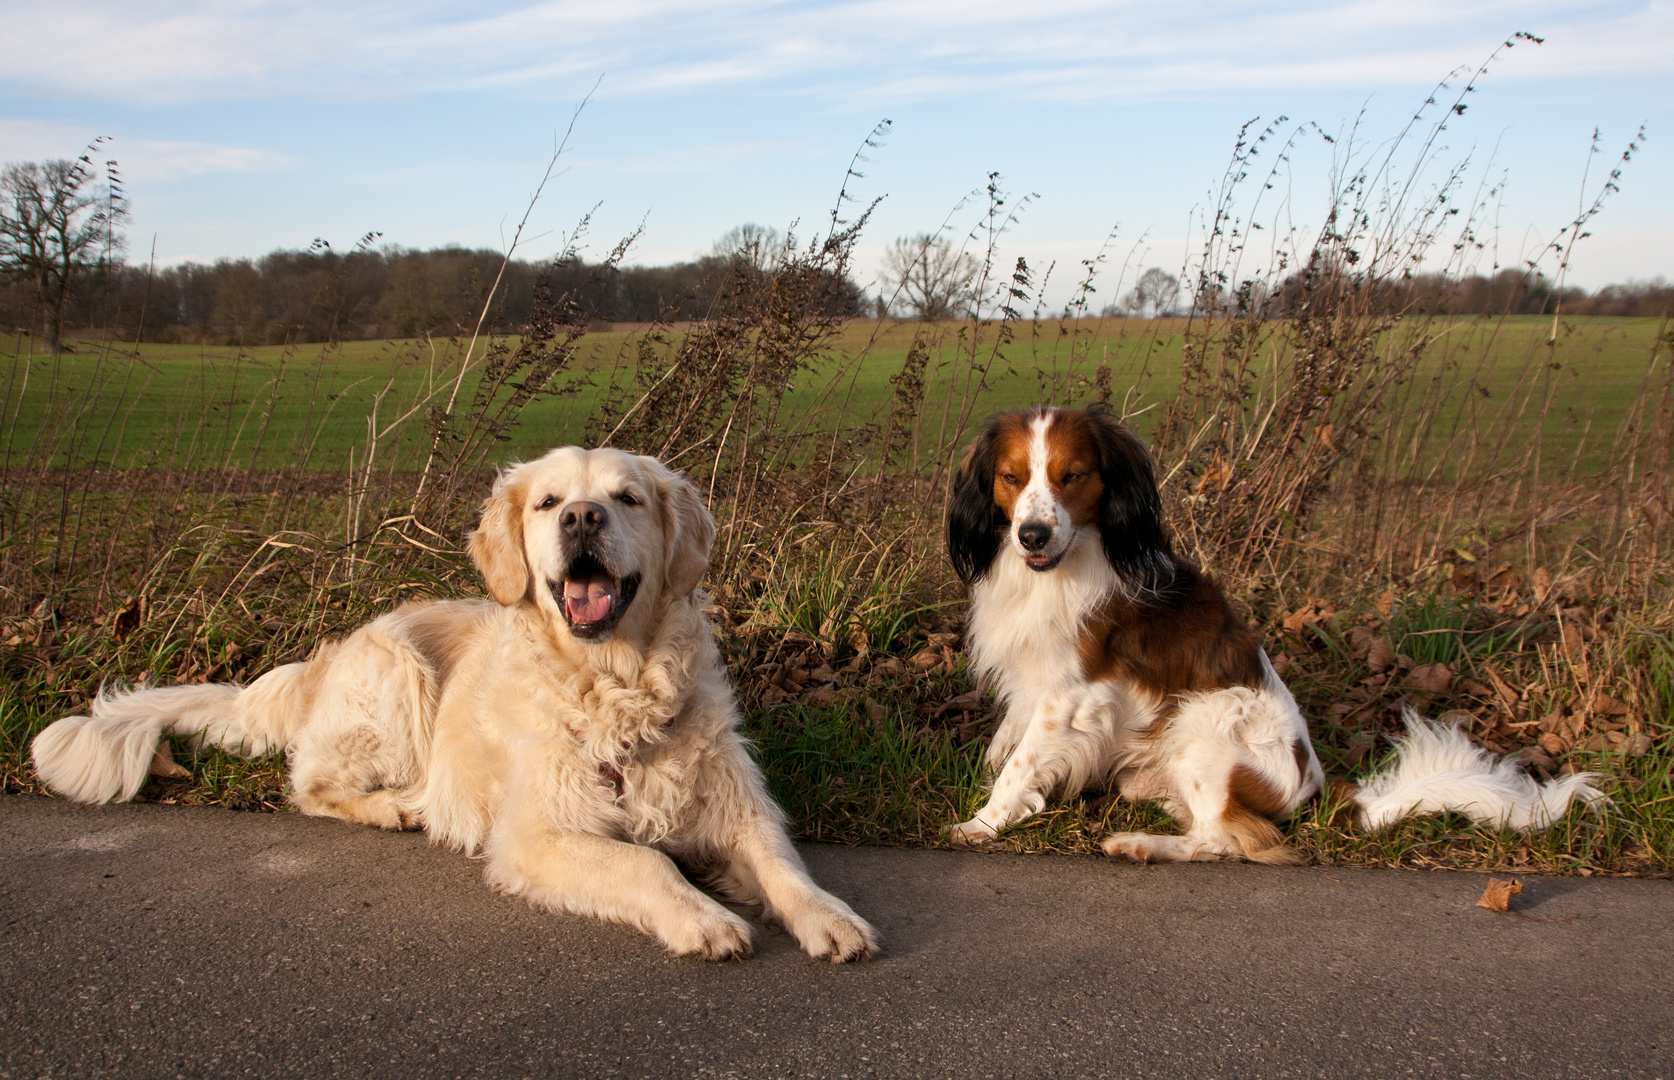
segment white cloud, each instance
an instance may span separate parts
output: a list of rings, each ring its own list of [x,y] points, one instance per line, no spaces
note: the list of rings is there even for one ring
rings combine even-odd
[[[1467,5],[1448,0],[1274,0],[1215,8],[1125,0],[1101,3],[1068,0],[836,0],[821,5],[778,0],[562,0],[486,5],[453,0],[344,4],[310,0],[88,0],[15,7],[8,15],[8,38],[26,47],[12,50],[0,82],[35,97],[156,102],[301,95],[332,99],[413,95],[433,90],[521,85],[533,92],[573,94],[580,78],[606,70],[606,95],[669,95],[697,87],[781,83],[840,87],[847,99],[993,92],[1050,100],[1122,99],[1255,87],[1354,88],[1425,83],[1464,59],[1476,59],[1513,29],[1546,34],[1547,45],[1519,49],[1498,78],[1667,73],[1674,65],[1674,7],[1665,0],[1611,0],[1579,7],[1565,0],[1492,0]],[[56,42],[75,41],[78,62],[68,77]]]
[[[0,161],[35,160],[79,157],[98,135],[112,136],[93,155],[98,160],[113,159],[119,162],[122,175],[129,180],[167,180],[195,174],[237,172],[267,172],[291,167],[294,163],[284,155],[273,152],[190,141],[130,139],[81,124],[41,119],[0,118]]]

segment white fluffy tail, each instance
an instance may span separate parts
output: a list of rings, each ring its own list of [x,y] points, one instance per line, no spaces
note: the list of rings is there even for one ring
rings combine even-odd
[[[1410,709],[1404,714],[1408,734],[1396,744],[1394,764],[1368,777],[1354,797],[1360,825],[1374,829],[1416,814],[1452,811],[1464,814],[1479,824],[1544,831],[1563,816],[1576,799],[1597,810],[1610,802],[1591,782],[1598,774],[1580,772],[1542,783],[1529,776],[1516,762],[1474,745],[1457,727],[1448,727],[1422,719]]]
[[[236,686],[207,684],[141,689],[127,692],[102,691],[89,710],[92,716],[73,716],[57,721],[40,732],[30,744],[36,773],[52,791],[82,803],[129,801],[143,785],[160,740],[165,733],[193,737],[194,746],[208,743],[245,756],[259,756],[273,749],[267,736],[247,730],[240,704],[245,689]]]

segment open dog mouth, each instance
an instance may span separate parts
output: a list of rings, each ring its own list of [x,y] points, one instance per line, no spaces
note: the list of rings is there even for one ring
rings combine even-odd
[[[582,553],[572,561],[561,582],[548,582],[549,588],[559,601],[565,620],[574,636],[584,639],[594,639],[604,636],[615,626],[634,599],[641,580],[639,573],[616,578],[592,554]]]

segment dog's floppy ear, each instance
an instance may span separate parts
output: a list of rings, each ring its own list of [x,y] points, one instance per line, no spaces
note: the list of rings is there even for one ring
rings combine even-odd
[[[986,574],[1000,546],[1001,538],[1009,523],[993,497],[995,467],[993,457],[998,425],[992,421],[987,428],[966,450],[954,482],[946,520],[946,539],[950,559],[960,580],[968,586],[977,582]]]
[[[665,572],[665,587],[676,596],[689,596],[698,586],[708,568],[710,551],[716,532],[715,522],[698,491],[684,475],[651,458],[641,458],[654,470],[662,509],[666,557]]]
[[[490,495],[484,504],[479,526],[469,537],[469,552],[484,579],[490,594],[502,605],[511,606],[531,597],[534,585],[524,548],[522,520],[527,483],[521,467],[515,467],[498,475]]]
[[[1153,580],[1159,572],[1171,564],[1171,549],[1164,526],[1153,460],[1141,439],[1102,405],[1092,405],[1086,410],[1099,448],[1099,466],[1104,489],[1099,508],[1099,523],[1103,547],[1110,564],[1122,575],[1149,585],[1162,584]]]

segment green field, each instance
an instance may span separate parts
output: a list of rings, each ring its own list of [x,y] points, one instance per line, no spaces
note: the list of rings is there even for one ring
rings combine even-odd
[[[0,451],[8,467],[302,468],[333,473],[364,462],[375,418],[377,463],[382,467],[417,468],[427,447],[425,408],[446,406],[465,343],[405,341],[251,348],[79,342],[68,356],[20,355],[16,339],[0,344]],[[1075,324],[1021,323],[1009,343],[997,347],[992,326],[852,323],[835,338],[821,360],[798,376],[785,400],[791,417],[818,414],[822,426],[881,423],[888,414],[892,383],[916,338],[928,352],[927,388],[915,438],[928,448],[951,440],[988,411],[1051,400],[1079,402],[1097,365],[1109,364],[1114,403],[1132,414],[1142,432],[1178,385],[1184,321],[1090,320]],[[1407,388],[1406,429],[1426,424],[1438,458],[1466,431],[1486,432],[1521,453],[1534,435],[1551,462],[1584,473],[1604,467],[1611,439],[1641,392],[1660,328],[1658,320],[1596,317],[1567,320],[1549,347],[1550,319],[1522,317],[1498,320],[1456,319],[1391,331],[1391,347],[1404,334],[1423,333],[1433,339]],[[586,335],[558,385],[568,392],[532,402],[494,457],[500,461],[526,458],[552,446],[583,439],[586,420],[611,378],[623,379],[641,335],[609,330]],[[469,405],[485,343],[478,342],[455,412]]]

